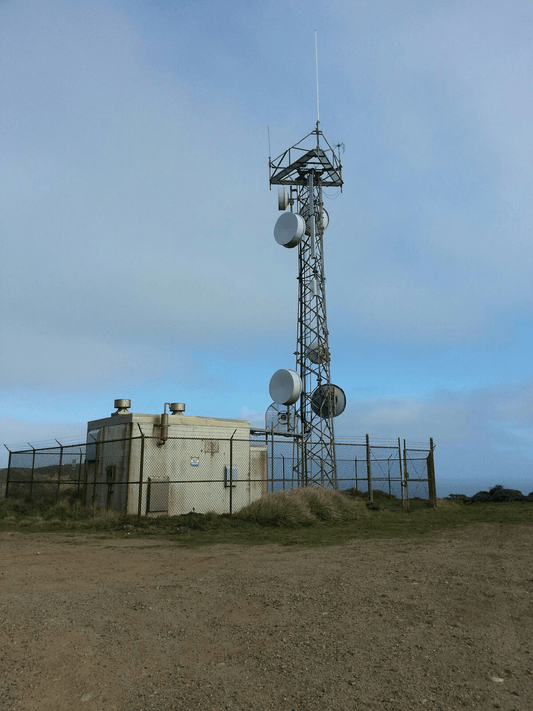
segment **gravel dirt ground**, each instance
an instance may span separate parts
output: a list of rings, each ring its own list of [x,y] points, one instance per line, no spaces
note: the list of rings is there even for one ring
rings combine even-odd
[[[308,548],[265,545],[252,547],[223,545],[186,549],[163,539],[125,539],[63,534],[0,533],[0,711],[70,711],[263,710],[296,711],[352,710],[415,711],[419,709],[532,711],[533,700],[533,524],[508,527],[481,525],[413,538],[354,541],[341,546]]]

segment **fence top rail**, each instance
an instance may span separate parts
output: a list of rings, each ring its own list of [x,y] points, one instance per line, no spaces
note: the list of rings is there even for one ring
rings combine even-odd
[[[33,451],[38,455],[42,456],[59,457],[62,448],[56,447],[55,450],[51,448],[51,449],[42,450],[40,449],[30,450],[14,451],[10,453],[14,455],[23,454],[32,454]]]
[[[59,455],[61,450],[68,449],[78,449],[86,446],[87,442],[82,443],[73,445],[62,445],[61,447],[57,445],[55,447],[37,448],[28,449],[22,450],[8,450],[11,455],[31,454],[34,452],[40,455],[46,454],[53,455]]]
[[[382,438],[369,436],[370,443],[374,446],[388,446],[398,448],[398,438]],[[366,436],[337,435],[337,439],[347,444],[366,444]],[[429,441],[414,441],[406,440],[406,445],[414,447],[425,447],[429,448]],[[402,443],[404,440],[400,438]]]
[[[27,443],[30,448],[11,449],[11,447],[22,447],[22,445],[3,445],[13,455],[40,453],[56,454],[63,450],[74,449],[84,449],[87,445],[94,446],[141,439],[152,440],[161,440],[158,436],[133,433],[129,436],[125,436],[103,440],[93,439],[92,441],[87,439],[73,443],[61,443],[57,440],[48,446],[37,447]],[[251,444],[263,444],[266,440],[252,439],[260,434],[267,437],[268,441],[280,444],[300,439],[300,435],[293,434],[274,433],[273,438],[271,432],[264,430],[250,429],[250,439],[244,438],[219,437],[211,435],[207,437],[175,436],[171,435],[167,437],[167,441],[172,440],[205,441],[206,439],[217,441],[249,442]],[[385,449],[398,451],[398,443],[393,443],[389,440],[382,440],[376,439],[369,442],[370,448],[374,450]],[[366,440],[356,441],[354,437],[352,441],[336,439],[336,448],[349,447],[366,447]],[[405,452],[425,452],[429,453],[431,449],[429,445],[419,448],[412,445],[423,443],[406,443]],[[277,439],[280,434],[283,439]]]
[[[162,483],[167,484],[189,484],[187,485],[207,483],[211,484],[220,483],[225,483],[228,479],[219,477],[212,479],[177,479],[171,478],[159,479],[155,477],[149,477],[151,483],[154,484]],[[33,485],[48,485],[59,482],[66,487],[83,479],[62,477],[60,481],[58,477],[45,480],[34,480]],[[125,481],[113,482],[113,487],[127,487],[131,485],[141,485],[145,487],[149,484],[147,480],[134,480],[130,481]],[[298,477],[282,477],[278,476],[273,478],[269,478],[269,482],[278,483],[299,483]],[[400,483],[404,480],[400,477],[378,477],[372,476],[372,482],[381,482]],[[235,478],[234,481],[236,485],[249,482],[256,483],[264,483],[265,479],[261,479],[254,478],[242,480]],[[109,486],[109,483],[105,481],[99,481],[95,482],[88,482],[87,486],[90,487],[104,488]],[[337,477],[338,483],[356,483],[356,478],[353,476],[349,477]],[[27,485],[31,484],[31,479],[10,479],[9,484],[23,484]],[[412,483],[417,482],[423,483],[428,482],[428,478],[410,477],[407,480]],[[359,484],[366,484],[366,477],[357,479]]]

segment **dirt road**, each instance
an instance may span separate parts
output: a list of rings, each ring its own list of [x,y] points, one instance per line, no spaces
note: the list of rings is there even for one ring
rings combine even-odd
[[[0,711],[85,711],[248,710],[304,711],[345,710],[415,711],[419,709],[532,711],[533,707],[533,524],[510,527],[480,526],[406,539],[359,541],[329,548],[215,546],[187,551],[163,540],[129,540],[58,534],[0,534]]]

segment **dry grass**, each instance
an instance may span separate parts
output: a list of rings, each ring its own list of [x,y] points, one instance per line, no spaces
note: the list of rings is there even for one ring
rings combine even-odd
[[[321,487],[313,486],[268,494],[253,502],[234,515],[240,519],[265,525],[292,527],[307,526],[313,526],[320,522],[329,522],[352,521],[367,513],[362,500],[350,499],[337,492]]]

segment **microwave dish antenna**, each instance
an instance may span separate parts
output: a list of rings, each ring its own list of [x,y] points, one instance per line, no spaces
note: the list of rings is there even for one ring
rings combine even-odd
[[[291,212],[284,212],[277,220],[274,231],[274,236],[277,243],[287,248],[291,248],[298,245],[302,236],[306,230],[306,221],[300,214]]]
[[[272,403],[267,410],[265,414],[265,427],[267,431],[277,434],[290,434],[296,432],[296,413],[293,407],[289,406],[284,406],[277,403]]]
[[[300,376],[296,371],[288,369],[280,369],[272,376],[269,387],[270,396],[275,403],[282,405],[291,405],[295,403],[301,395],[302,389],[302,384]]]
[[[326,209],[322,208],[321,216],[316,212],[315,217],[317,225],[320,219],[321,221],[321,225],[324,232],[329,225],[329,215]],[[307,205],[301,208],[301,215],[306,223],[306,234],[310,234],[311,225],[307,209]]]
[[[315,414],[324,419],[335,418],[344,412],[346,405],[346,397],[344,391],[339,387],[332,384],[318,386],[311,396],[311,408]]]
[[[317,338],[311,342],[307,350],[307,357],[312,363],[317,364],[328,362],[330,357],[329,351],[329,347],[323,342],[322,342]]]

